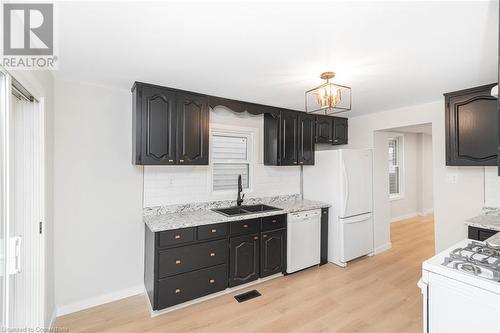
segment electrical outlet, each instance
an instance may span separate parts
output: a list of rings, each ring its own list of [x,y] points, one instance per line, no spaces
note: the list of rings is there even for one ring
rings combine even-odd
[[[446,176],[446,183],[453,184],[457,184],[458,182],[458,173],[447,173]]]

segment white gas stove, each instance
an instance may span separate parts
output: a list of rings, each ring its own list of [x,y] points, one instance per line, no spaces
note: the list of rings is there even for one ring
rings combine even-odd
[[[422,278],[419,283],[424,299],[424,332],[500,332],[500,250],[489,246],[483,242],[466,239],[456,244],[448,249],[425,261],[422,266]]]
[[[500,250],[490,247],[482,242],[472,241],[464,247],[459,247],[451,251],[448,256],[444,259],[443,265],[457,270],[483,278],[495,281],[500,281]]]

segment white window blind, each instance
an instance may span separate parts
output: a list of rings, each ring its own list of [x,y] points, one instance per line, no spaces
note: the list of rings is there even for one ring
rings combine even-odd
[[[238,176],[242,175],[242,186],[245,190],[249,188],[250,154],[249,139],[247,135],[234,133],[227,135],[216,133],[212,137],[213,187],[213,191],[233,190],[237,189]]]
[[[388,143],[389,170],[389,193],[391,196],[400,195],[400,178],[401,173],[400,166],[400,142],[399,138],[389,138]]]

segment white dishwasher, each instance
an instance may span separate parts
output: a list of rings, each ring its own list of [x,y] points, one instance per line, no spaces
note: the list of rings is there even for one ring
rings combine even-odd
[[[287,267],[286,272],[291,273],[316,265],[320,264],[320,251],[321,229],[321,209],[312,210],[288,214],[287,221]]]

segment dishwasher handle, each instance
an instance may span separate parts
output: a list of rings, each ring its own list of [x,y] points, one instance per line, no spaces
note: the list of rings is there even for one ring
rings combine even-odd
[[[312,210],[300,212],[293,213],[289,214],[291,215],[291,220],[307,219],[321,216],[321,210],[317,209],[319,210]]]

